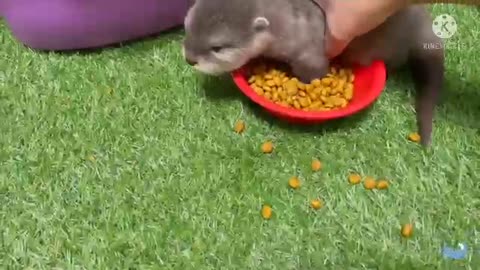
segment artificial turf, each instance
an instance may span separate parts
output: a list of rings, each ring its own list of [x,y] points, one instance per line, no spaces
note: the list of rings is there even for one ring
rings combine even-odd
[[[307,128],[286,125],[264,113],[240,94],[229,78],[207,78],[196,73],[182,60],[180,48],[182,31],[166,33],[160,37],[98,52],[62,54],[34,52],[15,41],[5,24],[0,25],[0,268],[6,269],[383,269],[480,269],[480,138],[479,134],[480,100],[480,67],[478,11],[473,8],[436,5],[433,14],[448,13],[457,18],[458,30],[447,50],[446,88],[437,111],[432,149],[428,151],[404,139],[415,127],[410,78],[399,75],[390,75],[386,90],[370,110],[345,121]],[[391,185],[388,191],[367,191],[361,186],[349,186],[347,176],[350,171],[390,179]],[[443,258],[439,251],[444,243],[454,246],[465,241],[471,249],[466,259],[457,262]],[[413,221],[416,230],[411,240],[400,239],[400,224]],[[268,138],[276,144],[274,153],[266,156],[260,152],[260,144]],[[261,219],[260,210],[264,202],[273,205],[273,218],[267,221]],[[287,181],[294,174],[302,179],[302,187],[294,192],[287,187]],[[244,119],[248,129],[241,136],[232,131],[236,119]],[[309,208],[309,200],[319,197],[326,203],[318,212]],[[313,157],[323,161],[323,171],[313,173],[309,167]]]

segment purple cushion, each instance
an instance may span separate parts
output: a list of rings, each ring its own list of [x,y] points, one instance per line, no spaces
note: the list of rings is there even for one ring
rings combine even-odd
[[[99,47],[140,38],[161,32],[174,27],[183,25],[183,21],[188,9],[190,0],[0,0],[0,16],[3,16],[16,38],[26,45],[34,49],[51,50],[66,50]]]

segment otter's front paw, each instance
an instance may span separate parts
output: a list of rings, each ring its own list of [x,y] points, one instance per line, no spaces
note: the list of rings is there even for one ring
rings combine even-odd
[[[312,80],[326,76],[328,72],[328,65],[321,64],[319,65],[310,65],[303,63],[296,63],[292,65],[292,71],[297,78],[304,83],[309,84]]]

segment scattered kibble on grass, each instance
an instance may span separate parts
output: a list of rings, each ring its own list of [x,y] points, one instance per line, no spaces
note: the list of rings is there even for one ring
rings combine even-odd
[[[413,142],[417,142],[416,143],[420,141],[421,140],[421,136],[417,133],[410,133],[408,137],[409,140]]]
[[[273,143],[271,141],[267,141],[262,144],[261,149],[263,153],[272,153],[273,151]]]
[[[241,120],[238,120],[235,124],[234,129],[236,133],[242,133],[245,129],[245,122]]]
[[[411,236],[413,233],[413,224],[407,223],[409,224],[404,224],[401,229],[401,233],[403,237],[407,237],[405,238],[411,237]]]
[[[365,179],[364,183],[364,187],[369,190],[371,190],[375,188],[376,186],[376,182],[374,178],[372,177],[368,177],[368,175]]]
[[[318,199],[313,199],[315,200],[312,200],[310,204],[312,208],[316,210],[320,209],[323,205],[322,201]]]
[[[377,182],[376,187],[376,188],[380,190],[387,189],[388,189],[389,185],[388,181],[386,180],[381,180]]]
[[[272,209],[271,207],[267,205],[263,205],[261,212],[262,217],[267,220],[271,218],[272,214]]]
[[[313,171],[318,171],[322,169],[322,164],[318,159],[314,159],[311,164],[311,167]]]
[[[289,179],[288,183],[291,188],[295,189],[299,188],[301,184],[299,179],[297,179],[299,178],[294,176]]]
[[[350,174],[348,178],[350,184],[359,184],[361,180],[361,176],[358,174]]]

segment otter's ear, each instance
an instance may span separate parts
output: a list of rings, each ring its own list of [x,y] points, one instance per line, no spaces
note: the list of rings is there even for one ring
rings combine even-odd
[[[253,27],[255,31],[263,31],[267,29],[270,23],[267,18],[263,17],[256,17],[253,22]]]

